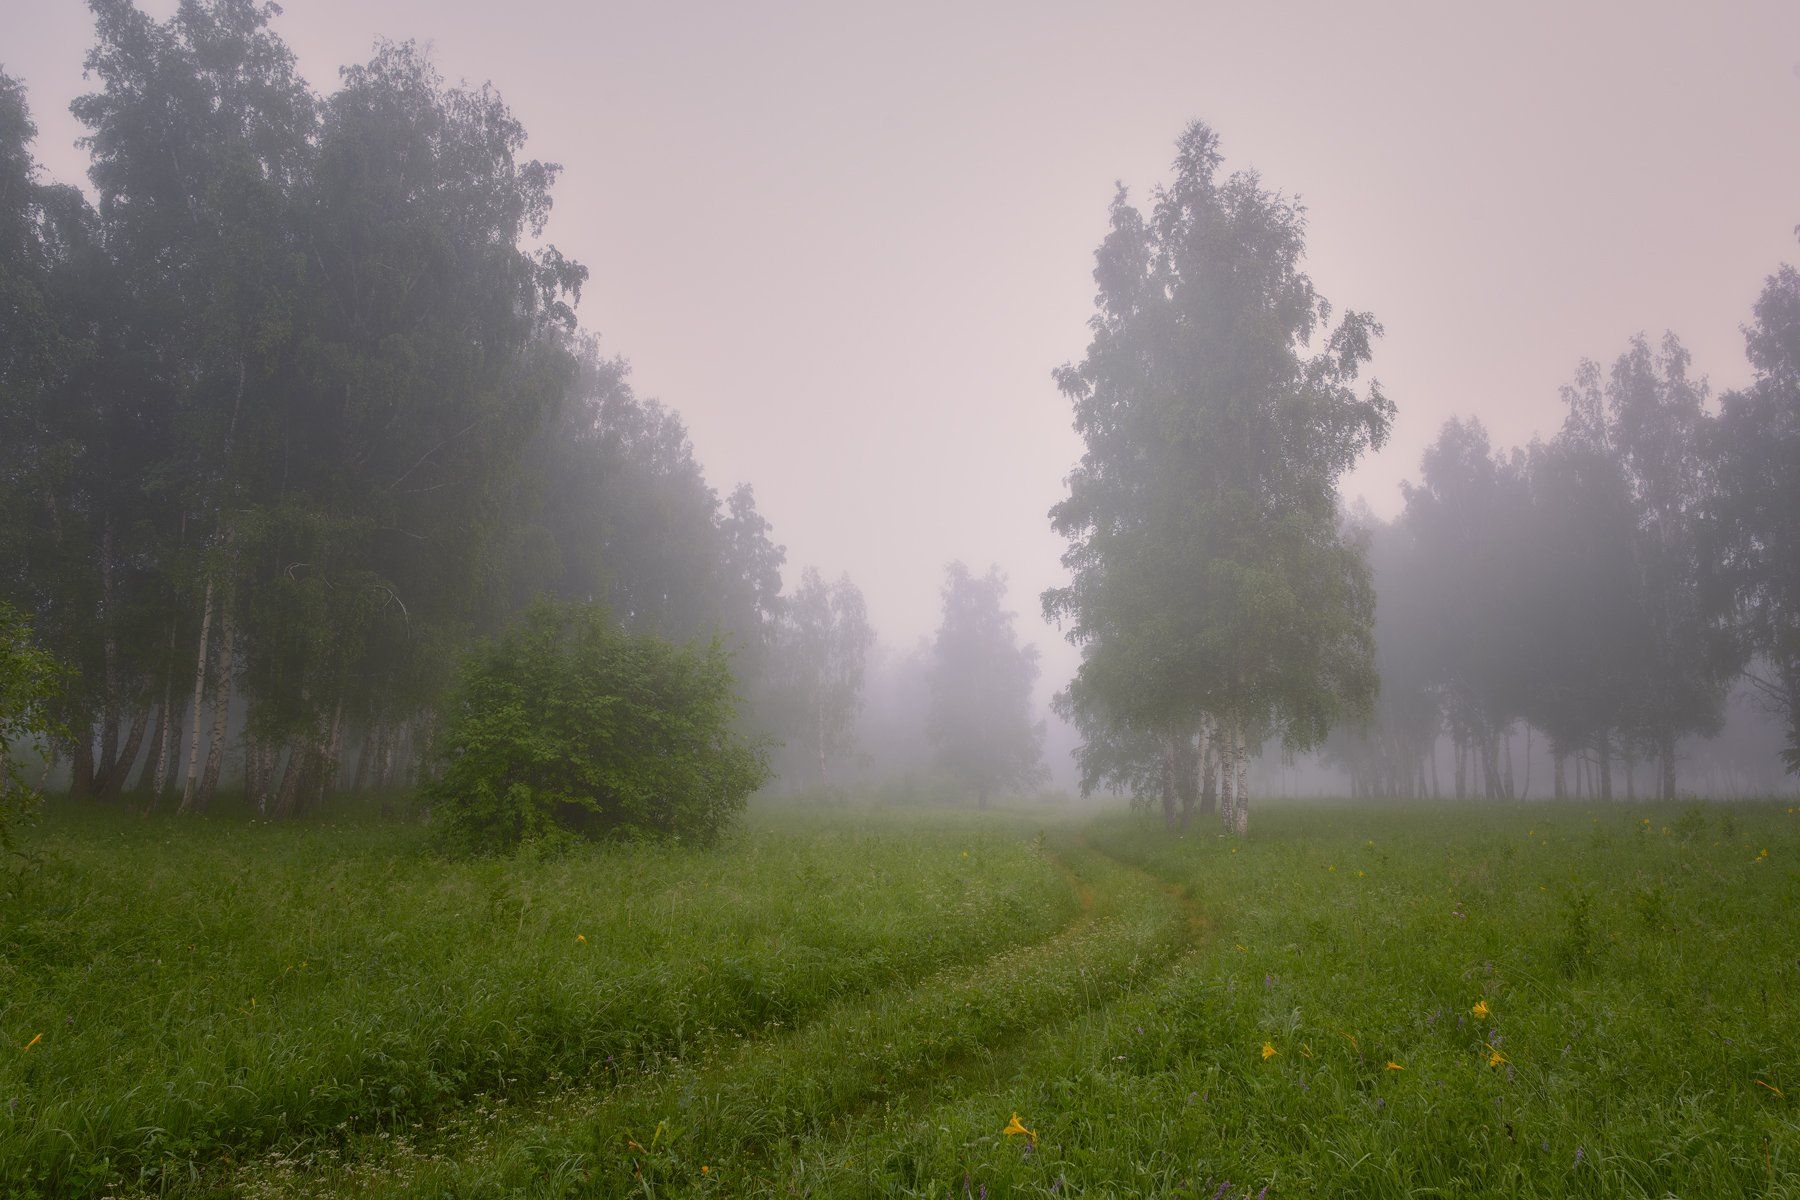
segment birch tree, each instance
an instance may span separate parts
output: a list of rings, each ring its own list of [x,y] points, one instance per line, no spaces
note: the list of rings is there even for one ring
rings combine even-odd
[[[1246,171],[1221,178],[1217,137],[1197,122],[1178,139],[1174,182],[1157,190],[1147,216],[1120,190],[1113,203],[1111,230],[1096,255],[1097,308],[1086,358],[1055,373],[1087,448],[1051,523],[1071,543],[1063,558],[1072,581],[1044,594],[1045,610],[1084,651],[1075,686],[1076,704],[1103,712],[1112,727],[1149,732],[1163,745],[1171,793],[1179,793],[1177,761],[1198,746],[1202,719],[1210,719],[1222,778],[1230,783],[1229,826],[1241,835],[1248,826],[1247,761],[1264,735],[1280,736],[1289,746],[1314,746],[1345,713],[1366,711],[1374,696],[1373,597],[1361,551],[1339,533],[1336,482],[1361,454],[1384,439],[1394,409],[1377,386],[1356,383],[1381,328],[1367,312],[1333,313],[1302,269],[1305,212]]]

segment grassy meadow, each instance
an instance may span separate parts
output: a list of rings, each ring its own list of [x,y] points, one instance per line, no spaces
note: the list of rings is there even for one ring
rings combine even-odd
[[[43,864],[0,900],[0,1195],[717,1196],[1800,1196],[1800,816],[1785,806],[1538,805],[1262,809],[1244,844],[1199,831],[1178,839],[1134,814],[758,809],[717,847],[627,847],[471,863],[435,857],[421,829],[350,821],[281,827],[220,819],[190,824],[54,812],[31,838]]]

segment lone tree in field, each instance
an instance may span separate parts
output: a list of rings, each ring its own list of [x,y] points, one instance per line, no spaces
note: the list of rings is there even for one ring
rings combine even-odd
[[[1002,788],[1030,785],[1042,777],[1041,756],[1044,726],[1032,720],[1031,693],[1038,675],[1037,648],[1020,644],[1013,624],[1015,615],[1004,608],[1006,581],[998,566],[978,578],[961,561],[950,564],[943,593],[943,618],[933,646],[929,682],[928,732],[940,767],[976,793],[978,806],[985,808],[991,795]]]
[[[1084,651],[1072,692],[1080,708],[1104,712],[1113,727],[1153,733],[1163,746],[1163,808],[1172,828],[1185,761],[1212,748],[1221,767],[1220,798],[1226,823],[1240,835],[1247,829],[1246,763],[1254,741],[1273,732],[1295,747],[1316,745],[1341,715],[1368,710],[1376,691],[1372,590],[1361,550],[1340,534],[1336,482],[1364,450],[1384,441],[1394,409],[1375,385],[1359,391],[1355,381],[1381,328],[1368,313],[1348,311],[1337,322],[1300,267],[1304,246],[1304,211],[1245,171],[1220,179],[1217,136],[1197,122],[1179,138],[1174,183],[1158,191],[1148,217],[1118,192],[1094,273],[1099,290],[1087,357],[1055,373],[1087,449],[1051,522],[1071,542],[1063,558],[1072,581],[1043,595],[1045,610]]]

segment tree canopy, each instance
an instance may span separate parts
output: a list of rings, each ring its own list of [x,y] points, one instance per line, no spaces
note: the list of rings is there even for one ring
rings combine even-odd
[[[1356,384],[1381,328],[1369,314],[1352,310],[1336,318],[1303,270],[1304,211],[1246,170],[1221,178],[1218,138],[1197,122],[1178,139],[1174,181],[1157,191],[1148,216],[1117,194],[1109,233],[1096,254],[1097,307],[1087,356],[1055,374],[1087,447],[1051,523],[1071,543],[1063,559],[1072,581],[1043,595],[1046,615],[1061,622],[1084,653],[1068,704],[1108,727],[1156,737],[1164,747],[1165,815],[1174,823],[1176,780],[1208,721],[1237,797],[1248,747],[1270,733],[1297,747],[1317,744],[1344,715],[1365,711],[1374,698],[1373,596],[1359,546],[1340,536],[1335,485],[1362,452],[1384,440],[1393,409],[1378,387]],[[1227,818],[1241,832],[1248,808],[1229,801]]]

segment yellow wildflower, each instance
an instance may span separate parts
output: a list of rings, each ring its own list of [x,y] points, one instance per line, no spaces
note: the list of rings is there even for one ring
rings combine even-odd
[[[1496,1049],[1491,1049],[1487,1060],[1490,1067],[1497,1067],[1504,1064],[1508,1061],[1506,1057]]]
[[[1391,1071],[1402,1071],[1406,1068],[1396,1062],[1389,1060],[1385,1065],[1385,1069]]]
[[[1478,1001],[1470,1010],[1472,1015],[1478,1018],[1485,1018],[1490,1015],[1490,1008],[1485,999]]]
[[[1015,1111],[1006,1127],[1002,1131],[1005,1136],[1013,1136],[1022,1135],[1027,1136],[1033,1146],[1035,1143],[1035,1133],[1023,1125],[1019,1116]]]
[[[710,1174],[710,1166],[703,1164],[701,1168],[702,1175]]]
[[[577,943],[585,943],[586,941],[585,935],[581,934],[578,934],[576,939]]]
[[[40,1031],[25,1045],[24,1050],[28,1051],[42,1040],[43,1035]]]
[[[1784,1093],[1778,1088],[1760,1079],[1756,1079],[1754,1082],[1779,1097],[1784,1097]]]
[[[1262,1060],[1266,1061],[1276,1056],[1280,1052],[1269,1042],[1266,1041],[1261,1051]]]

